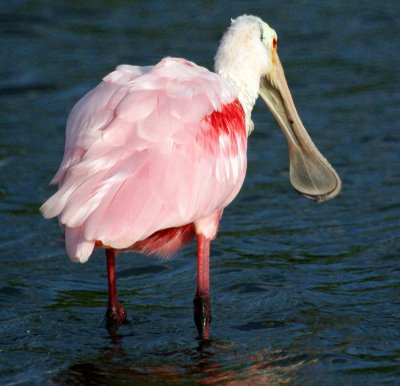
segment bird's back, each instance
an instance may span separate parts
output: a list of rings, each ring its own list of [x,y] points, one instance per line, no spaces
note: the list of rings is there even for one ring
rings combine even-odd
[[[123,249],[163,229],[183,226],[225,207],[237,194],[243,181],[246,167],[246,136],[243,110],[229,86],[216,74],[185,60],[166,58],[153,67],[120,66],[78,102],[71,112],[67,125],[65,152],[61,167],[52,181],[59,184],[59,190],[40,208],[46,217],[60,216],[61,223],[65,225],[67,250],[73,260],[86,261],[90,255],[96,242],[100,240],[103,245]]]

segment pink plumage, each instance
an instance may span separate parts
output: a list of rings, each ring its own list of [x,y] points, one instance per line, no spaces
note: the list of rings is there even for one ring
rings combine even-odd
[[[234,198],[242,185],[246,169],[246,137],[244,111],[228,84],[219,76],[188,61],[180,59],[166,58],[153,67],[120,66],[78,102],[71,113],[67,124],[65,154],[60,168],[52,182],[59,184],[59,190],[43,206],[42,211],[47,218],[58,215],[65,228],[67,252],[72,260],[83,262],[87,260],[96,244],[117,249],[135,249],[142,252],[168,255],[174,252],[194,235],[188,224],[214,238],[222,211]],[[153,235],[162,230],[162,242],[155,243],[161,234]]]

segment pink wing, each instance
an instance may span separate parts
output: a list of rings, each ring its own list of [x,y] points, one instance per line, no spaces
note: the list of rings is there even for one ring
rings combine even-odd
[[[65,152],[61,166],[52,182],[59,184],[59,190],[40,208],[45,217],[53,217],[59,215],[61,223],[65,225],[67,251],[72,260],[83,262],[88,259],[97,240],[108,246],[120,249],[126,248],[162,229],[182,226],[206,217],[227,206],[237,194],[243,182],[246,166],[246,139],[243,109],[226,83],[217,75],[190,62],[179,59],[166,58],[153,67],[120,66],[93,90],[80,100],[71,112],[67,125]]]

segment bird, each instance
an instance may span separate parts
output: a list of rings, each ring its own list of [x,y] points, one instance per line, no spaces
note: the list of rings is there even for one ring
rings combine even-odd
[[[214,72],[185,59],[166,57],[153,66],[120,65],[75,104],[67,120],[64,155],[60,167],[51,182],[59,188],[39,209],[45,218],[58,217],[65,234],[66,251],[72,261],[83,263],[87,261],[95,248],[105,248],[108,277],[108,304],[106,320],[118,325],[126,321],[126,312],[119,300],[117,292],[115,262],[117,253],[127,251],[170,257],[193,239],[197,239],[197,288],[194,299],[194,319],[199,338],[210,339],[211,313],[210,276],[210,245],[217,235],[219,223],[224,210],[238,194],[245,178],[247,162],[247,139],[255,127],[250,115],[259,95],[277,120],[287,142],[289,157],[289,179],[295,190],[306,198],[322,202],[334,197],[341,191],[341,181],[337,173],[316,147],[304,127],[296,110],[278,54],[278,38],[275,30],[257,16],[243,15],[233,19],[223,35],[215,56]]]

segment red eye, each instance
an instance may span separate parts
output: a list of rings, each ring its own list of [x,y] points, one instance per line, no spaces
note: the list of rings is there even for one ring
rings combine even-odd
[[[274,49],[278,48],[277,47],[277,39],[275,38],[273,38],[273,40],[272,44]]]

